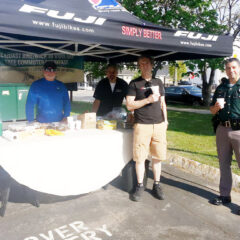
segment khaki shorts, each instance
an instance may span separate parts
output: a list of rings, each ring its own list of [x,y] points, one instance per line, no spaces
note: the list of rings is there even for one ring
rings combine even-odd
[[[160,160],[166,160],[167,145],[166,136],[167,124],[164,122],[157,124],[142,124],[136,123],[134,126],[134,130],[133,151],[133,160],[137,162],[141,162],[145,161],[148,157],[149,153],[151,155],[153,159]]]

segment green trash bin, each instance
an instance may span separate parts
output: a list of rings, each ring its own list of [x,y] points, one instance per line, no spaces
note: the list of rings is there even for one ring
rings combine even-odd
[[[10,84],[0,84],[0,111],[1,119],[2,121],[17,120],[17,109],[16,92],[16,88],[14,85]]]
[[[2,122],[0,120],[0,136],[2,136]]]
[[[17,95],[17,120],[24,120],[26,119],[25,108],[27,98],[29,90],[29,86],[25,86],[27,85],[23,86],[18,86],[16,87]]]
[[[1,121],[5,121],[26,120],[25,110],[25,106],[28,93],[29,89],[29,86],[24,84],[19,83],[19,84],[14,83],[11,83],[7,84],[0,84],[0,111]]]

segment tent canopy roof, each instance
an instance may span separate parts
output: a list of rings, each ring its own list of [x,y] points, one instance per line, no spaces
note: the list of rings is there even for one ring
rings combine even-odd
[[[74,56],[84,56],[85,60],[90,61],[105,61],[120,62],[135,61],[137,57],[143,54],[147,54],[152,56],[157,60],[163,61],[222,57],[232,55],[232,37],[228,36],[219,36],[165,28],[142,20],[134,16],[124,9],[120,4],[113,0],[70,0],[66,1],[50,0],[1,0],[0,5],[0,48],[21,52],[29,53],[45,54],[55,52],[73,55]]]

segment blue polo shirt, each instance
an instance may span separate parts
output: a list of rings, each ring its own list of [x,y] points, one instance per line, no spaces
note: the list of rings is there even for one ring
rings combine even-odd
[[[44,77],[32,83],[28,95],[26,105],[26,116],[28,121],[34,121],[34,109],[36,105],[37,113],[36,118],[40,123],[56,122],[60,121],[65,117],[69,116],[71,109],[69,97],[68,92],[64,84],[57,80],[51,81],[47,81]]]

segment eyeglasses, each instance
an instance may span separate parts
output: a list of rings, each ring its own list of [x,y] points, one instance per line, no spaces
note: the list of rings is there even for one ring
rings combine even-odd
[[[148,81],[145,83],[145,88],[150,88],[152,85],[152,83]]]
[[[45,68],[47,69],[44,69],[44,71],[49,72],[56,72],[56,69],[49,68]]]

